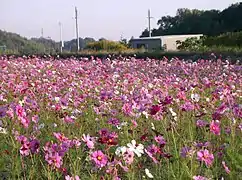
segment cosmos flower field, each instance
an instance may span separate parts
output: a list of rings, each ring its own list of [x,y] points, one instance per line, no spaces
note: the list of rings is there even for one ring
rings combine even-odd
[[[215,60],[198,60],[194,62],[185,61],[174,58],[161,60],[149,59],[145,60],[132,58],[128,59],[105,60],[97,59],[84,59],[80,60],[68,59],[53,60],[38,58],[27,59],[17,58],[9,60],[1,56],[0,61],[0,179],[10,179],[87,180],[139,180],[143,179],[174,180],[242,179],[242,66],[238,64],[230,64],[219,59]]]

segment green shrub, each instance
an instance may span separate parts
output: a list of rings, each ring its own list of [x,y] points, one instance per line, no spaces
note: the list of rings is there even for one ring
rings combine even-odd
[[[97,42],[92,42],[87,45],[86,49],[94,50],[96,51],[105,50],[118,51],[122,51],[128,49],[126,46],[118,42],[110,41],[106,40],[102,40]]]

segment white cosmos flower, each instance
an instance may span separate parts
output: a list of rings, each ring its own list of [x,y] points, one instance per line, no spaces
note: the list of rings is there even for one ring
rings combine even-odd
[[[177,116],[177,115],[173,110],[172,108],[169,108],[169,110],[171,113],[173,117]]]
[[[154,131],[155,129],[155,127],[153,123],[151,123],[151,127]]]
[[[148,86],[149,88],[153,88],[153,84],[149,83]]]
[[[130,151],[134,152],[138,157],[142,157],[141,156],[144,152],[144,146],[141,144],[139,144],[137,145],[135,140],[132,140],[130,144],[129,142],[127,145]]]
[[[7,130],[4,128],[0,127],[0,134],[7,134]]]
[[[22,107],[24,104],[24,100],[20,101],[19,102],[19,103]]]
[[[191,99],[195,102],[199,102],[200,98],[200,95],[198,94],[191,94]]]
[[[59,102],[60,100],[60,98],[58,97],[56,97],[54,98],[56,102]]]
[[[116,155],[119,156],[124,154],[127,150],[128,149],[124,146],[121,146],[117,148],[115,152]]]
[[[145,111],[143,111],[142,114],[145,115],[146,119],[148,119],[148,113]]]
[[[41,129],[45,127],[45,124],[43,123],[39,125],[38,128],[39,129]]]
[[[114,94],[118,95],[120,93],[118,92],[120,91],[116,90],[115,89]]]
[[[147,174],[147,177],[151,178],[155,178],[153,176],[147,168],[145,170],[146,176]]]

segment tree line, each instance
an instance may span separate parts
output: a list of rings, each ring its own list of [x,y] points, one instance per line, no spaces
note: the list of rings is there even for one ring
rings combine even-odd
[[[217,10],[206,10],[190,9],[184,8],[178,9],[175,16],[163,16],[158,20],[157,25],[158,23],[158,28],[154,28],[152,31],[152,36],[172,35],[183,34],[203,34],[207,36],[217,36],[224,33],[231,32],[235,32],[242,31],[242,19],[241,21],[242,13],[242,2],[233,4],[227,8],[221,11]],[[142,33],[140,37],[148,37],[149,35],[148,29],[145,29]]]

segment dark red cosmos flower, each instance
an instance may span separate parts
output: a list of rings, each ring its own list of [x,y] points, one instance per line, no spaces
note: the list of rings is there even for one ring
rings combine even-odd
[[[108,129],[103,128],[103,129],[100,130],[99,133],[100,136],[108,136],[109,134],[109,133]]]
[[[106,128],[102,129],[99,131],[100,138],[99,136],[98,142],[102,144],[112,145],[116,145],[118,144],[117,140],[117,136],[116,136],[112,133],[109,132],[108,129],[104,129]]]
[[[172,155],[168,153],[164,153],[162,154],[163,156],[164,157],[168,159],[172,158]]]
[[[150,109],[150,113],[151,115],[155,115],[161,110],[161,106],[157,105],[152,105],[152,107]]]
[[[116,138],[109,136],[103,136],[99,138],[98,141],[99,143],[104,144],[110,145],[111,146],[119,144],[118,143]]]
[[[67,169],[65,168],[59,168],[58,170],[62,173],[63,173],[64,176],[68,175]]]
[[[222,116],[223,115],[217,112],[216,112],[212,114],[212,119],[215,120],[221,120]]]
[[[142,135],[140,139],[142,141],[147,141],[148,139],[148,133],[147,133],[143,135]]]
[[[168,105],[172,103],[173,99],[171,96],[166,96],[163,102],[161,103],[164,105]]]

